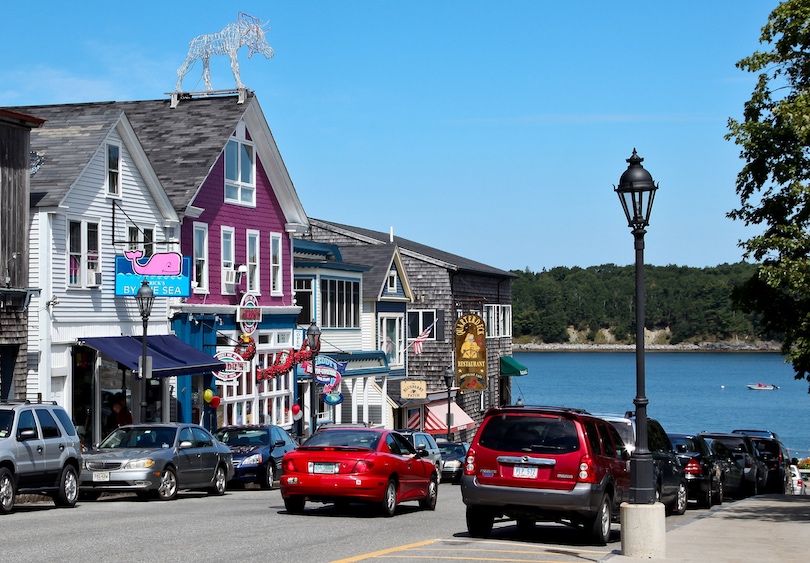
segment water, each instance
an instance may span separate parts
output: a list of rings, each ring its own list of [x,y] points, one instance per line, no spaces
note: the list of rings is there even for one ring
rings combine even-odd
[[[695,433],[701,431],[728,432],[734,429],[761,429],[775,431],[796,458],[810,457],[810,398],[807,380],[794,380],[792,367],[784,362],[784,357],[775,353],[724,353],[648,352],[646,356],[646,395],[649,401],[648,415],[658,420],[669,433]],[[633,400],[636,394],[635,356],[634,352],[516,352],[513,357],[529,369],[528,376],[513,378],[513,398],[522,396],[525,404],[566,406],[586,409],[591,412],[610,412],[621,413],[634,409]],[[777,385],[780,389],[771,391],[751,391],[745,385],[760,383]]]

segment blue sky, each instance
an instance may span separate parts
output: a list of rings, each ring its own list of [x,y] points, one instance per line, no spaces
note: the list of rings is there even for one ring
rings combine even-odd
[[[35,4],[11,1],[3,8],[5,27],[0,37],[0,106],[162,98],[175,87],[176,73],[194,36],[219,31],[242,11],[268,22],[273,59],[239,53],[242,81],[257,95],[307,215],[395,234],[504,269],[530,269],[634,263],[633,240],[614,190],[634,147],[659,185],[646,240],[645,262],[658,265],[712,266],[742,259],[737,240],[755,233],[724,216],[739,203],[734,182],[741,166],[738,147],[725,139],[728,117],[739,118],[756,78],[735,68],[735,62],[759,49],[759,32],[777,2],[770,0],[579,2],[523,1],[221,1],[123,3],[84,1],[77,3],[44,0]],[[226,56],[211,60],[213,88],[230,89],[234,84]],[[203,90],[199,61],[183,82],[184,90]]]

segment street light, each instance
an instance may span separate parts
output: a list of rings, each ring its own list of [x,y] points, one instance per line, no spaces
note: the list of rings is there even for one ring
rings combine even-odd
[[[146,377],[151,377],[151,371],[147,367],[147,332],[148,322],[154,301],[154,294],[147,280],[143,280],[141,285],[135,297],[142,320],[143,325],[142,336],[142,353],[140,371],[140,377],[141,381],[139,386],[140,392],[140,420],[137,422],[145,423],[146,415]]]
[[[451,410],[451,392],[452,386],[455,381],[455,373],[452,367],[448,367],[444,374],[444,377],[448,393],[447,400],[447,440],[452,442],[451,434],[452,420],[453,416]]]
[[[645,367],[644,344],[645,309],[644,270],[644,239],[657,187],[651,175],[641,164],[643,160],[634,149],[628,160],[628,168],[621,176],[618,187],[613,186],[619,197],[635,241],[636,305],[636,396],[634,400],[636,419],[636,446],[631,455],[630,468],[631,475],[629,506],[622,506],[622,552],[624,556],[647,557],[665,557],[665,528],[663,507],[655,499],[653,458],[648,446],[647,400],[645,393]]]
[[[313,319],[307,330],[307,342],[308,346],[311,351],[311,372],[310,395],[310,435],[314,434],[317,417],[316,404],[317,400],[315,372],[315,360],[320,348],[320,339],[321,331]]]

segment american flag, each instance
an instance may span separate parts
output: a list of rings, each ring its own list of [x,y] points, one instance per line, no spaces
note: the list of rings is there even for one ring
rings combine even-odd
[[[413,350],[415,354],[421,354],[423,350],[423,344],[428,338],[432,329],[435,324],[435,320],[434,323],[422,331],[413,342]]]

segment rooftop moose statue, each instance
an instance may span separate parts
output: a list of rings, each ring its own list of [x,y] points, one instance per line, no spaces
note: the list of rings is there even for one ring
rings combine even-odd
[[[180,93],[183,80],[190,66],[199,58],[203,63],[203,78],[206,90],[212,90],[209,64],[211,55],[228,55],[230,59],[230,64],[235,80],[237,89],[245,87],[241,81],[237,56],[238,50],[243,46],[247,45],[250,50],[247,58],[251,58],[254,53],[262,53],[268,58],[274,57],[274,52],[265,39],[266,30],[262,29],[261,22],[258,18],[240,12],[237,23],[228,25],[218,33],[208,34],[197,36],[191,41],[188,53],[184,62],[177,71],[178,77],[175,90]]]

